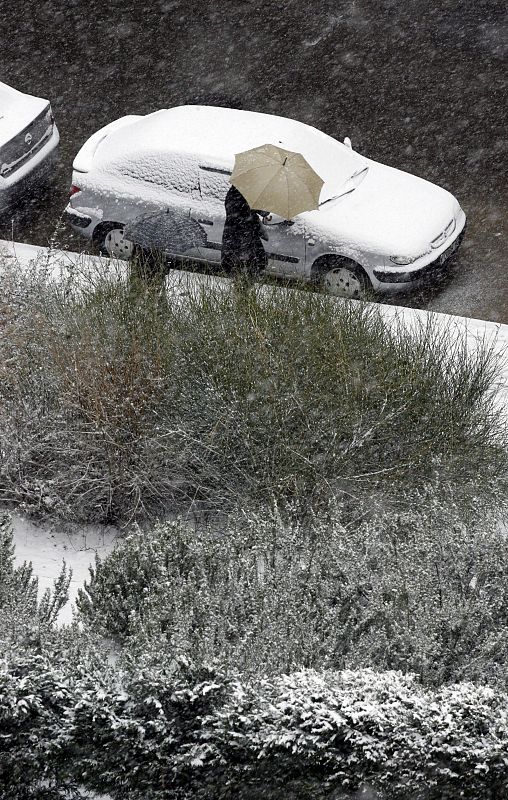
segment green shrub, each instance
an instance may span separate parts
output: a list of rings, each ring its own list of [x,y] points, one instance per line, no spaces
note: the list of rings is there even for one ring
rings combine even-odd
[[[114,800],[245,800],[349,800],[364,796],[388,800],[498,800],[508,792],[508,695],[466,682],[434,690],[424,689],[414,676],[394,672],[306,670],[270,678],[233,679],[222,672],[158,654],[132,664],[127,672],[100,662],[90,664],[74,642],[74,651],[38,655],[14,652],[0,662],[0,788],[2,800],[78,800],[81,789],[108,794]]]
[[[79,595],[78,606],[86,626],[118,641],[136,654],[151,651],[185,655],[198,663],[215,663],[250,674],[288,672],[303,667],[396,669],[416,673],[424,683],[438,685],[448,681],[473,680],[506,687],[508,678],[508,539],[494,521],[465,525],[453,507],[443,508],[431,492],[415,500],[415,510],[346,525],[341,510],[304,524],[276,510],[225,520],[221,527],[193,526],[180,521],[158,525],[152,530],[134,532],[91,570],[91,578]]]
[[[158,291],[137,290],[120,278],[99,276],[93,285],[80,285],[76,278],[54,281],[43,275],[3,277],[2,289],[8,311],[0,336],[0,408],[0,502],[24,504],[27,510],[83,520],[136,520],[186,509],[197,502],[203,507],[230,511],[242,499],[249,505],[274,498],[298,503],[301,508],[326,506],[332,497],[349,503],[353,514],[386,503],[404,505],[404,495],[433,482],[439,491],[470,507],[502,502],[506,495],[506,430],[494,408],[493,389],[497,366],[491,350],[481,346],[469,353],[464,340],[430,323],[413,332],[386,326],[377,310],[356,302],[339,302],[323,295],[268,286],[232,293],[221,284],[172,286],[165,302]]]
[[[68,672],[60,670],[53,660],[42,654],[15,652],[11,651],[8,658],[0,660],[0,795],[5,800],[77,800],[83,796],[78,791],[76,783],[65,768],[66,761],[70,756],[68,747],[69,731],[66,726],[66,714],[76,701],[72,677]]]
[[[365,796],[388,800],[496,800],[508,792],[508,695],[470,684],[458,684],[435,691],[424,690],[413,676],[392,672],[380,673],[370,670],[334,672],[303,671],[270,679],[232,682],[208,668],[160,665],[142,669],[107,680],[98,673],[71,680],[51,674],[41,692],[43,665],[29,681],[31,707],[37,710],[23,726],[14,727],[8,744],[21,763],[31,769],[37,754],[46,750],[48,768],[57,776],[53,797],[64,797],[64,788],[70,792],[74,783],[119,800],[232,800],[236,798],[282,800],[345,800]],[[4,678],[0,698],[2,712],[13,695],[24,697],[22,687],[5,693]],[[28,792],[24,794],[13,792],[7,800],[38,797]],[[61,712],[59,730],[50,714]],[[49,719],[48,728],[39,730],[36,724]],[[37,746],[25,735],[30,731]]]
[[[211,734],[203,723],[223,705],[229,693],[229,682],[206,667],[190,667],[183,661],[164,664],[160,659],[158,665],[150,669],[139,669],[128,675],[118,674],[117,680],[109,683],[88,681],[81,684],[69,720],[77,772],[84,786],[97,792],[105,792],[113,798],[148,800],[189,800],[200,795],[203,784],[200,770],[203,752],[207,752],[206,738]],[[210,782],[217,791],[221,784],[213,781],[213,769]]]
[[[423,690],[413,677],[394,672],[376,673],[370,669],[353,672],[321,672],[305,671],[251,684],[237,684],[225,705],[204,723],[213,729],[212,737],[206,736],[203,757],[204,762],[214,744],[216,748],[212,764],[226,764],[227,788],[217,797],[324,798],[362,797],[362,789],[371,792],[370,796],[398,800],[492,800],[506,796],[508,789],[508,695],[470,684],[459,684],[431,692]],[[251,794],[243,795],[244,786],[251,787]]]
[[[31,562],[15,566],[12,524],[9,514],[0,511],[0,797],[5,800],[70,800],[80,797],[72,780],[62,783],[58,766],[62,745],[57,743],[65,710],[73,694],[68,673],[59,669],[54,656],[60,650],[54,625],[59,612],[68,600],[68,589],[72,574],[64,564],[51,592],[49,588],[38,599],[38,579],[34,576]]]

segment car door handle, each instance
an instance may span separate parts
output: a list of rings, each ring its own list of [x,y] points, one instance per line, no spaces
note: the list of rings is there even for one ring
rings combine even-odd
[[[307,244],[310,246],[314,246],[316,243],[314,239],[307,239]]]
[[[197,222],[206,225],[213,226],[213,221],[211,220],[201,218],[197,218]]]

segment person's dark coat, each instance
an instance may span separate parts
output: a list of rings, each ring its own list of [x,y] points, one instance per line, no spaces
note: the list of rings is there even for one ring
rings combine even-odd
[[[226,217],[222,239],[221,262],[223,271],[228,274],[234,274],[240,272],[245,272],[256,275],[267,267],[267,255],[262,242],[262,238],[267,238],[264,234],[258,214],[251,208],[239,190],[232,186],[227,193],[225,200]]]

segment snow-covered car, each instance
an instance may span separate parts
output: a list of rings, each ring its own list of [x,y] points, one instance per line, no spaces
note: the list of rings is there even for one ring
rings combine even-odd
[[[15,200],[21,199],[32,193],[39,183],[49,175],[54,166],[59,139],[59,133],[53,117],[51,106],[48,100],[25,94],[0,81],[0,213],[10,207]]]
[[[199,106],[179,106],[143,116],[126,116],[97,131],[83,146],[74,160],[70,201],[66,209],[66,219],[74,229],[92,240],[102,252],[115,257],[130,258],[134,245],[124,236],[124,225],[146,212],[178,207],[200,223],[207,232],[207,246],[184,253],[186,258],[219,263],[225,214],[224,203],[236,154],[268,142],[302,154],[324,181],[319,208],[286,221],[273,215],[267,223],[268,272],[281,276],[321,281],[328,291],[345,297],[360,297],[369,290],[382,291],[406,288],[443,265],[459,246],[467,219],[457,200],[449,192],[418,177],[368,159],[353,150],[349,138],[343,143],[306,124],[277,116],[226,108]],[[179,259],[183,253],[167,252],[168,257]]]

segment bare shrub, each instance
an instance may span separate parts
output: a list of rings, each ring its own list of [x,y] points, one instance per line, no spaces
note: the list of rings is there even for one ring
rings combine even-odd
[[[504,500],[506,481],[505,427],[493,401],[493,387],[498,365],[491,349],[482,346],[469,353],[465,342],[432,324],[415,331],[387,328],[376,308],[353,302],[339,303],[324,295],[265,286],[232,292],[221,284],[188,282],[185,294],[174,284],[165,296],[158,289],[106,274],[87,282],[72,276],[35,273],[4,276],[2,286],[5,310],[0,337],[0,501],[76,520],[131,522],[197,506],[228,511],[242,498],[249,505],[276,497],[319,509],[338,496],[358,514],[389,504],[404,505],[404,493],[428,484],[470,507]]]

